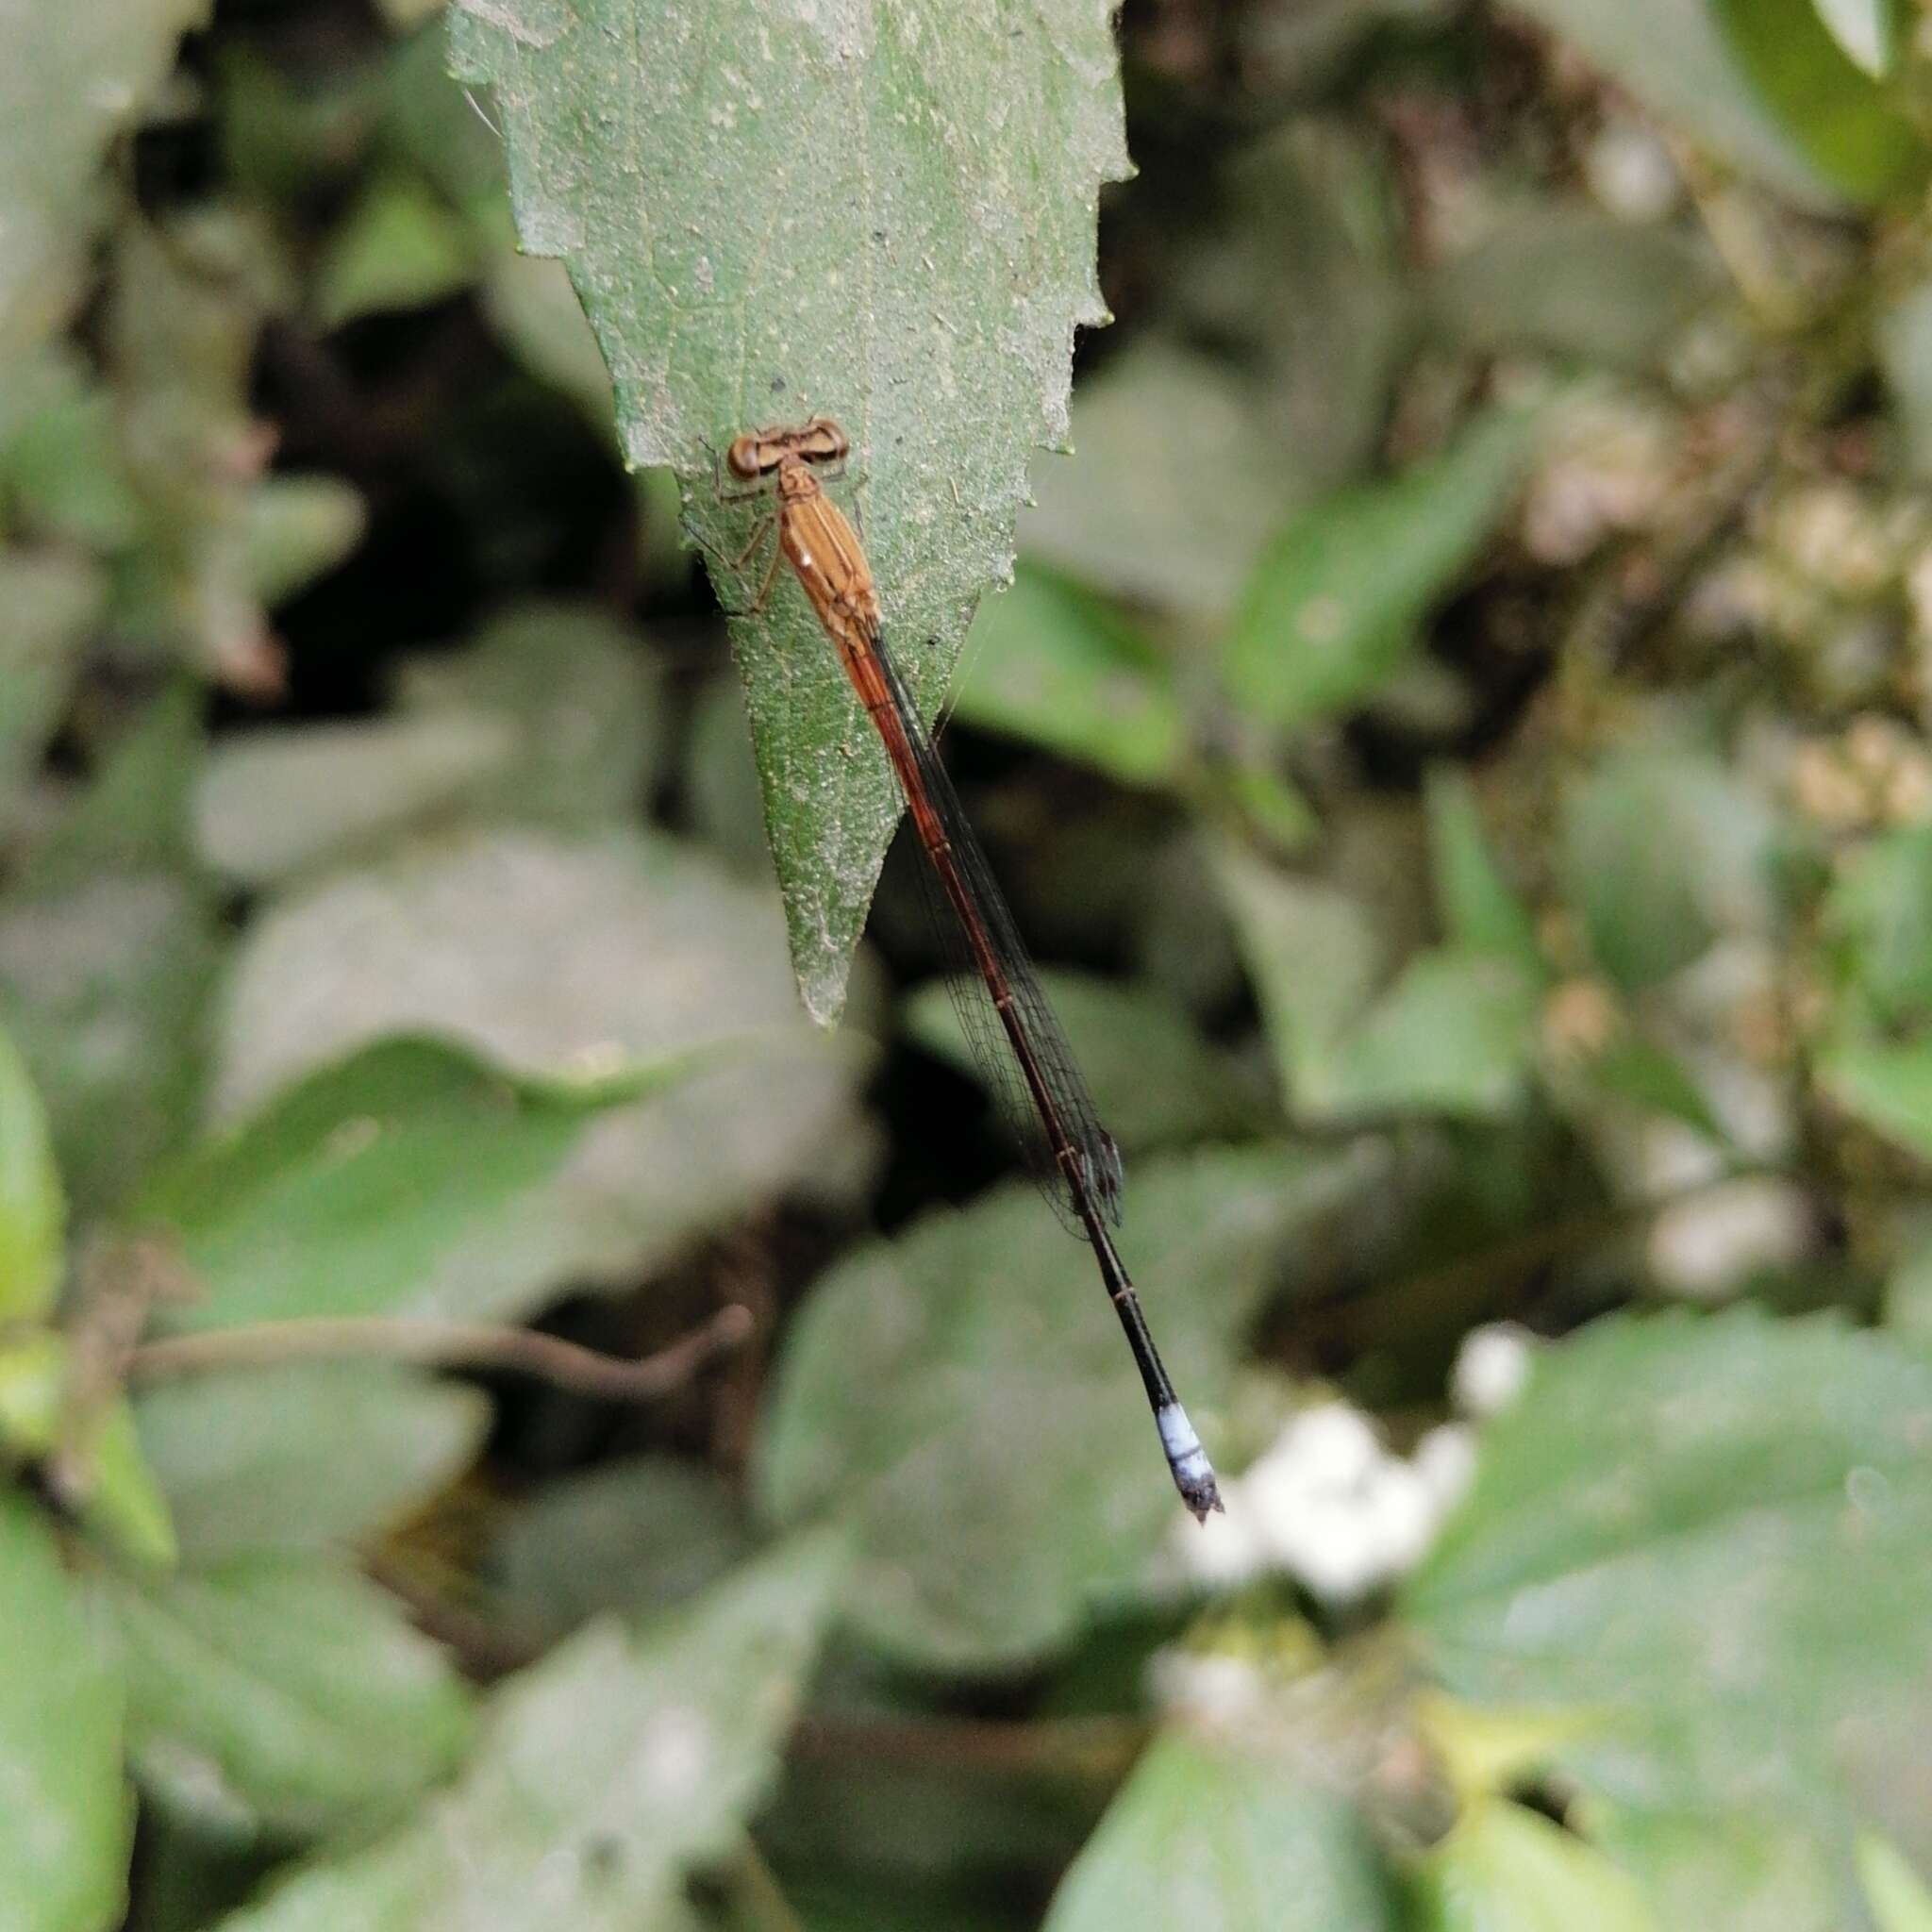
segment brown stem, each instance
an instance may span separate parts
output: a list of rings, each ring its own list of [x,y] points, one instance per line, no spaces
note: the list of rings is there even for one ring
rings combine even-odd
[[[302,1318],[150,1341],[134,1349],[127,1364],[130,1378],[150,1379],[303,1360],[368,1357],[454,1366],[503,1369],[531,1375],[575,1393],[619,1401],[657,1397],[679,1386],[709,1359],[742,1343],[754,1326],[748,1309],[733,1305],[658,1354],[637,1361],[609,1357],[557,1337],[516,1326],[400,1317],[325,1317]]]

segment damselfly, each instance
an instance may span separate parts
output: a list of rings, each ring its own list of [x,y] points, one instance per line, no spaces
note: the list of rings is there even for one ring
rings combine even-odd
[[[1037,1177],[1067,1224],[1090,1242],[1138,1366],[1176,1488],[1198,1520],[1221,1507],[1214,1473],[1168,1376],[1108,1227],[1119,1224],[1122,1167],[1116,1143],[1098,1121],[1093,1103],[933,742],[885,644],[876,589],[858,533],[823,487],[818,471],[843,464],[849,441],[838,423],[821,415],[801,427],[774,427],[741,434],[729,444],[724,462],[751,489],[720,494],[727,501],[772,495],[776,505],[733,564],[741,570],[776,525],[776,543],[753,609],[767,602],[781,560],[789,561],[884,745],[926,857],[943,927],[950,921],[978,984],[956,979],[956,1002],[975,1057],[1033,1154]]]

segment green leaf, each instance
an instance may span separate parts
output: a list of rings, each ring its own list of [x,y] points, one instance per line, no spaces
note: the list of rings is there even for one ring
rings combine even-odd
[[[1232,375],[1225,360],[1191,353],[1158,337],[1141,336],[1082,384],[1072,411],[1073,459],[1042,458],[1035,464],[1032,486],[1039,502],[1020,525],[1026,558],[1137,604],[1218,621],[1233,609],[1256,553],[1278,525],[1284,504],[1305,501],[1317,486],[1295,467],[1295,454],[1252,431],[1259,403],[1253,388]]]
[[[1835,1101],[1880,1135],[1924,1159],[1932,1159],[1932,1037],[1910,1042],[1890,1042],[1848,1037],[1826,1045],[1816,1057],[1813,1069],[1816,1081]]]
[[[1324,1112],[1336,1095],[1342,1041],[1367,1007],[1380,966],[1380,947],[1359,905],[1334,889],[1280,872],[1231,845],[1217,852],[1214,869],[1259,1002],[1286,1102],[1291,1111]]]
[[[257,1906],[222,1920],[220,1932],[423,1932],[464,1924],[504,1932],[625,1932],[688,1924],[681,1886],[688,1869],[735,1850],[748,1816],[771,1786],[843,1563],[836,1541],[800,1539],[741,1569],[674,1621],[633,1642],[611,1622],[597,1622],[499,1689],[491,1701],[477,1747],[460,1780],[422,1817],[365,1852],[308,1867]]]
[[[709,848],[728,858],[739,874],[762,874],[767,862],[759,786],[747,724],[735,681],[714,675],[693,701],[685,750],[681,781],[693,833]]]
[[[340,195],[352,182],[350,172],[368,151],[374,105],[368,66],[345,61],[293,73],[260,42],[218,34],[208,47],[219,86],[221,156],[227,183],[245,197],[271,208],[293,209],[323,184]]]
[[[184,662],[244,691],[264,691],[278,683],[283,667],[255,585],[250,507],[270,450],[251,408],[249,381],[263,315],[277,296],[277,261],[260,218],[212,201],[173,215],[164,226],[129,219],[119,229],[104,331],[116,394],[122,466],[141,508],[142,538],[116,572],[114,622],[121,632],[170,649]]]
[[[1920,280],[1886,298],[1874,320],[1879,368],[1890,389],[1897,431],[1903,443],[1907,469],[1914,479],[1922,482],[1932,475],[1932,280]]]
[[[8,61],[12,78],[8,111],[0,122],[0,230],[8,237],[0,270],[0,368],[58,329],[78,294],[97,218],[109,204],[97,176],[108,143],[134,121],[142,99],[172,69],[178,35],[209,16],[208,0],[104,0],[78,10],[35,7],[9,25]]]
[[[1305,795],[1271,763],[1244,760],[1236,764],[1216,766],[1209,772],[1209,782],[1228,802],[1268,850],[1291,854],[1311,842],[1321,829],[1320,822]]]
[[[37,901],[52,901],[71,893],[79,898],[106,874],[142,877],[158,873],[178,883],[192,882],[191,800],[205,748],[203,685],[186,675],[175,675],[97,751],[94,774],[32,851],[22,883]]]
[[[1498,410],[1472,425],[1449,449],[1384,482],[1359,486],[1328,497],[1293,519],[1255,568],[1226,642],[1223,670],[1230,697],[1247,715],[1283,728],[1345,711],[1374,693],[1409,648],[1427,612],[1474,561],[1516,490],[1530,445],[1535,416],[1529,411]]]
[[[241,885],[259,887],[346,856],[464,802],[507,770],[515,751],[515,733],[506,720],[446,710],[441,714],[309,724],[298,730],[266,729],[228,734],[209,749],[196,800],[196,836],[201,854],[209,867]]]
[[[1824,1321],[1778,1323],[1742,1308],[1722,1317],[1606,1321],[1541,1357],[1520,1403],[1486,1428],[1474,1491],[1405,1594],[1426,1660],[1457,1694],[1475,1702],[1575,1711],[1596,1719],[1593,1730],[1552,1753],[1565,1774],[1619,1803],[1710,1814],[1743,1806],[1777,1808],[1828,1856],[1842,1856],[1845,1811],[1886,1805],[1932,1722],[1932,1580],[1912,1557],[1932,1531],[1932,1490],[1922,1444],[1932,1410],[1932,1364],[1877,1334],[1850,1332]],[[1932,1834],[1915,1831],[1907,1852],[1923,1857]]]
[[[1071,972],[1045,971],[1040,978],[1085,1074],[1100,1118],[1124,1150],[1176,1144],[1255,1132],[1271,1118],[1264,1097],[1256,1093],[1243,1067],[1203,1037],[1185,1011],[1149,985],[1125,985]],[[980,1072],[945,980],[934,980],[917,989],[901,1008],[907,1032],[915,1042],[975,1079]],[[976,979],[968,991],[974,1000],[983,997]]]
[[[10,900],[0,908],[0,994],[47,1093],[56,1137],[70,1180],[146,1163],[159,1135],[175,1131],[194,1098],[203,1049],[197,1034],[218,924],[212,894],[193,859],[189,808],[204,748],[202,684],[175,675],[150,699],[117,717],[91,746],[94,768],[85,785],[71,790],[29,853]]]
[[[405,710],[436,716],[447,711],[498,719],[514,733],[514,751],[500,777],[479,789],[475,807],[559,826],[591,828],[632,815],[661,772],[668,732],[663,683],[638,633],[594,607],[534,601],[500,610],[463,652],[425,655],[405,667],[400,693]]]
[[[1892,71],[1897,56],[1900,25],[1899,8],[1892,0],[1812,0],[1817,16],[1846,57],[1872,79],[1882,80]]]
[[[263,478],[247,502],[247,569],[256,593],[265,607],[278,604],[335,567],[359,544],[368,518],[361,493],[340,479],[323,475],[275,475]]]
[[[507,255],[514,246],[513,224],[507,198],[508,166],[502,138],[471,95],[448,73],[449,40],[441,24],[395,42],[372,75],[371,104],[380,109],[379,142],[397,152],[485,235],[491,249]]]
[[[274,1854],[202,1819],[183,1817],[160,1803],[149,1803],[141,1820],[140,1877],[134,1907],[122,1932],[206,1932],[214,1919],[241,1905],[274,1860]]]
[[[178,1553],[166,1502],[142,1456],[125,1400],[118,1396],[94,1412],[75,1414],[72,1404],[73,1353],[64,1333],[37,1327],[0,1351],[0,1461],[33,1465],[42,1482],[62,1506],[109,1543],[142,1563],[167,1567]]]
[[[329,244],[317,268],[314,295],[319,320],[330,329],[374,312],[428,307],[463,290],[475,280],[479,264],[461,218],[427,188],[404,174],[377,178],[344,220],[331,230]]]
[[[1889,1839],[1876,1831],[1865,1830],[1857,1835],[1856,1852],[1859,1877],[1878,1932],[1932,1932],[1932,1891]]]
[[[703,445],[763,423],[834,414],[852,435],[865,541],[903,670],[928,717],[937,712],[976,596],[1008,575],[1030,449],[1064,437],[1072,326],[1104,319],[1093,266],[1098,184],[1126,172],[1108,0],[1056,0],[1050,9],[967,20],[940,0],[873,17],[855,39],[746,0],[726,0],[640,46],[628,6],[594,0],[568,12],[549,0],[459,5],[451,23],[453,66],[464,79],[491,83],[507,135],[518,230],[525,251],[565,259],[613,374],[620,434],[630,463],[675,465],[694,530],[725,558],[741,552],[763,510],[721,507]],[[764,785],[768,827],[804,1003],[824,1023],[837,1017],[853,946],[901,805],[887,761],[801,592],[789,583],[734,638]],[[727,601],[746,602],[756,587],[721,574]],[[839,138],[799,143],[798,129],[831,127]]]
[[[243,883],[263,884],[370,849],[437,818],[513,816],[566,828],[599,829],[631,813],[656,774],[665,734],[657,677],[636,634],[600,611],[560,603],[516,607],[498,616],[464,653],[425,655],[404,667],[399,711],[384,718],[232,734],[210,752],[197,798],[198,845],[210,865]]]
[[[200,1375],[144,1389],[134,1405],[142,1445],[170,1503],[184,1555],[202,1565],[250,1550],[309,1551],[352,1543],[383,1527],[455,1477],[474,1457],[490,1420],[490,1404],[482,1392],[387,1364],[345,1362],[294,1365]]]
[[[1720,285],[1715,263],[1708,251],[1671,227],[1637,226],[1588,207],[1539,200],[1511,215],[1474,246],[1449,259],[1431,276],[1427,296],[1436,324],[1470,345],[1491,352],[1531,348],[1594,365],[1638,370],[1653,365],[1694,311]]]
[[[614,435],[614,400],[608,369],[561,262],[506,251],[491,262],[482,292],[482,306],[503,345],[530,374],[566,395],[602,437]]]
[[[1731,1138],[1694,1078],[1678,1057],[1638,1034],[1617,1040],[1587,1065],[1587,1078],[1596,1091],[1668,1117],[1722,1144]]]
[[[1522,1103],[1535,1053],[1539,998],[1536,985],[1507,958],[1444,949],[1413,958],[1342,1045],[1328,1078],[1308,1097],[1325,1114],[1415,1110],[1477,1120],[1504,1117]]]
[[[78,1444],[85,1485],[79,1510],[88,1526],[139,1562],[157,1567],[172,1566],[178,1558],[177,1540],[166,1499],[142,1451],[128,1401],[117,1396],[91,1424],[88,1436]]]
[[[26,1066],[6,1032],[0,1030],[0,1326],[46,1315],[55,1302],[64,1272],[65,1199],[50,1142],[45,1115]]]
[[[54,1328],[26,1328],[0,1351],[0,1449],[8,1460],[35,1462],[49,1454],[58,1440],[70,1358],[66,1337]]]
[[[102,601],[103,584],[93,565],[68,553],[0,548],[0,597],[5,614],[0,620],[0,828],[13,821],[20,793],[36,769],[66,707],[79,665],[79,651]]]
[[[0,1921],[12,1932],[108,1932],[124,1912],[133,1819],[122,1770],[125,1691],[120,1666],[85,1598],[68,1577],[54,1534],[39,1509],[18,1491],[0,1491],[0,1782],[8,1795],[0,1808]]]
[[[1415,1719],[1419,1740],[1435,1760],[1444,1788],[1459,1807],[1509,1793],[1544,1771],[1554,1747],[1590,1728],[1589,1722],[1574,1713],[1555,1713],[1540,1709],[1477,1709],[1434,1689],[1423,1690],[1416,1703]]]
[[[1768,810],[1716,758],[1691,748],[1613,752],[1571,793],[1563,810],[1561,858],[1565,900],[1584,918],[1595,958],[1621,986],[1638,989],[1668,976],[1702,955],[1720,934],[1762,930],[1769,919],[1769,861],[1774,824]]]
[[[1543,1817],[1507,1802],[1490,1800],[1476,1802],[1428,1855],[1421,1876],[1422,1925],[1429,1932],[1572,1932],[1586,1926],[1592,1932],[1663,1932],[1660,1924],[1636,1885],[1590,1844]]]
[[[941,1211],[842,1263],[819,1284],[790,1332],[759,1445],[756,1482],[767,1511],[788,1524],[828,1510],[856,1519],[864,1552],[845,1612],[868,1640],[901,1659],[951,1670],[1009,1668],[1066,1644],[1078,1631],[1093,1593],[1130,1582],[1177,1509],[1133,1364],[1084,1246],[1056,1235],[1049,1208],[1029,1187],[1001,1189],[963,1212]],[[1270,1147],[1147,1163],[1129,1189],[1124,1248],[1174,1378],[1210,1445],[1236,1353],[1285,1240],[1368,1179],[1372,1161]]]
[[[1359,1813],[1344,1798],[1300,1774],[1291,1764],[1243,1755],[1239,1748],[1169,1729],[1149,1748],[1061,1884],[1046,1922],[1046,1932],[1392,1932],[1404,1923],[1374,1839]]]
[[[197,1150],[156,1180],[141,1205],[144,1217],[173,1230],[202,1297],[164,1314],[170,1326],[206,1328],[305,1316],[420,1312],[431,1304],[441,1269],[470,1242],[490,1236],[525,1194],[557,1173],[594,1108],[636,1094],[520,1087],[460,1050],[422,1039],[392,1039],[366,1049],[300,1083],[238,1130]],[[685,1070],[669,1060],[643,1077],[669,1084]]]
[[[1753,1807],[1748,1800],[1704,1811],[1660,1809],[1591,1802],[1587,1807],[1591,1840],[1641,1884],[1666,1927],[1723,1926],[1725,1932],[1843,1932],[1850,1899],[1841,1853],[1828,1853],[1802,1820]]]
[[[1907,1024],[1932,1016],[1932,828],[1920,826],[1881,833],[1851,853],[1832,886],[1824,908],[1824,928],[1840,975],[1861,1007],[1881,1025]]]
[[[393,1601],[352,1573],[315,1557],[261,1556],[133,1585],[117,1579],[107,1587],[127,1654],[130,1734],[137,1774],[180,1808],[280,1834],[306,1835],[384,1823],[454,1768],[471,1734],[469,1698],[441,1650],[411,1628]]]
[[[1884,1324],[1894,1333],[1922,1344],[1932,1341],[1932,1225],[1912,1213],[1902,1216],[1894,1238],[1897,1251],[1885,1281],[1883,1307]]]
[[[1715,0],[1714,11],[1739,66],[1821,176],[1852,199],[1869,203],[1905,191],[1924,174],[1925,147],[1894,96],[1852,60],[1822,21],[1813,0]]]
[[[1246,417],[1221,447],[1227,456],[1247,445],[1241,463],[1274,472],[1264,498],[1278,513],[1352,480],[1372,465],[1387,431],[1396,388],[1414,345],[1414,284],[1406,260],[1400,187],[1390,152],[1359,114],[1289,112],[1268,132],[1243,140],[1216,158],[1214,192],[1168,234],[1176,268],[1169,310],[1190,339],[1213,346],[1223,369],[1239,370]],[[1303,88],[1286,78],[1283,41],[1316,39],[1344,12],[1357,31],[1368,31],[1384,0],[1330,5],[1261,25],[1246,44],[1267,63],[1271,80],[1308,104],[1333,85],[1331,76]],[[1129,455],[1133,467],[1161,469],[1170,444],[1200,434],[1175,408],[1150,442]],[[1433,0],[1393,0],[1420,27]]]
[[[802,1183],[832,1199],[853,1185],[867,1152],[852,1092],[866,1059],[862,1041],[825,1041],[800,1017],[769,886],[741,881],[708,856],[673,841],[608,830],[593,838],[502,828],[430,842],[282,900],[252,924],[230,982],[217,1082],[218,1109],[229,1117],[322,1061],[386,1034],[431,1032],[459,1041],[504,1067],[543,1079],[705,1055],[710,1063],[641,1105],[614,1108],[591,1127],[566,1164],[447,1253],[412,1295],[412,1311],[497,1315],[534,1307],[562,1281],[625,1283],[781,1189]]]
[[[1787,194],[1812,207],[1834,205],[1839,197],[1798,142],[1775,120],[1732,57],[1711,0],[1624,0],[1609,8],[1595,0],[1524,0],[1524,11],[1572,44],[1644,104],[1663,122]]]
[[[1461,949],[1474,953],[1490,953],[1513,960],[1525,974],[1540,982],[1548,976],[1531,914],[1504,876],[1488,842],[1473,786],[1465,774],[1453,767],[1439,767],[1430,774],[1425,793],[1433,879],[1441,920],[1447,936]]]
[[[78,550],[103,555],[124,548],[140,538],[140,509],[122,471],[115,429],[116,398],[108,385],[97,379],[70,341],[59,341],[8,368],[7,398],[0,402],[0,487],[8,501],[8,523],[35,535],[65,541]],[[36,553],[36,561],[62,561],[73,571],[79,559],[70,552],[58,559]]]
[[[176,1147],[189,1127],[204,1064],[203,1011],[217,961],[217,920],[200,887],[170,874],[118,874],[107,870],[72,888],[16,893],[0,906],[0,1014],[20,1043],[46,1097],[50,1124],[77,1214],[116,1208],[158,1158]]]
[[[1128,785],[1172,785],[1188,758],[1187,723],[1176,693],[1172,668],[1145,638],[1096,598],[1069,584],[1024,568],[1006,592],[983,600],[969,637],[966,669],[952,713],[963,723],[1032,741]]]
[[[707,1468],[663,1456],[628,1457],[551,1482],[513,1516],[492,1550],[488,1566],[498,1598],[512,1616],[549,1632],[564,1633],[607,1609],[636,1615],[659,1613],[715,1581],[746,1554],[749,1540],[739,1504],[724,1479]]]

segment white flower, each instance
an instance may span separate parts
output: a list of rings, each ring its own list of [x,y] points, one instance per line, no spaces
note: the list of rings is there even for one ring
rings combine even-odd
[[[1757,1270],[1790,1265],[1803,1258],[1812,1244],[1814,1224],[1804,1191],[1776,1177],[1744,1177],[1702,1191],[1663,1210],[1655,1218],[1648,1243],[1648,1265],[1660,1285],[1695,1297],[1719,1295]]]
[[[1462,1501],[1474,1479],[1477,1460],[1474,1430],[1461,1424],[1444,1424],[1428,1431],[1418,1443],[1411,1462],[1441,1512],[1445,1514]]]
[[[1669,214],[1680,197],[1681,182],[1667,147],[1654,132],[1633,121],[1612,120],[1591,141],[1583,158],[1584,172],[1591,192],[1606,210],[1629,223],[1657,222]]]
[[[1255,1659],[1223,1654],[1202,1654],[1169,1645],[1157,1653],[1149,1664],[1150,1688],[1157,1702],[1166,1709],[1185,1709],[1199,1720],[1236,1722],[1251,1713],[1267,1693],[1266,1674]]]
[[[1464,1338],[1451,1375],[1451,1392],[1456,1407],[1467,1416],[1481,1417],[1492,1415],[1510,1406],[1520,1393],[1529,1373],[1533,1337],[1517,1324],[1502,1323],[1476,1328]]]
[[[1305,1412],[1292,1421],[1275,1444],[1247,1472],[1240,1486],[1241,1503],[1252,1514],[1257,1539],[1275,1562],[1324,1601],[1344,1603],[1363,1595],[1412,1566],[1425,1550],[1441,1514],[1434,1491],[1419,1470],[1385,1450],[1366,1417],[1343,1403],[1329,1403]]]
[[[1439,1427],[1422,1438],[1412,1460],[1388,1452],[1366,1415],[1338,1400],[1308,1408],[1290,1421],[1275,1442],[1239,1478],[1222,1484],[1225,1512],[1201,1524],[1177,1524],[1171,1555],[1191,1583],[1216,1589],[1237,1587],[1262,1574],[1284,1571],[1323,1602],[1339,1605],[1354,1601],[1408,1571],[1425,1555],[1443,1518],[1465,1493],[1474,1462],[1470,1431],[1457,1424]]]
[[[1176,1521],[1174,1549],[1190,1580],[1211,1588],[1231,1589],[1250,1581],[1270,1569],[1270,1555],[1257,1532],[1252,1507],[1239,1482],[1224,1483],[1224,1510],[1208,1515],[1203,1522]]]

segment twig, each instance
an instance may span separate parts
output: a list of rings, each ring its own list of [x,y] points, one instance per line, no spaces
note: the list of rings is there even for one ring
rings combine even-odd
[[[573,1392],[619,1402],[655,1397],[678,1387],[712,1357],[739,1346],[753,1331],[751,1312],[733,1304],[671,1346],[641,1361],[613,1357],[554,1336],[514,1326],[400,1317],[302,1318],[151,1341],[135,1349],[127,1363],[130,1379],[157,1379],[231,1368],[342,1357],[374,1357],[441,1365],[502,1369],[532,1375]]]
[[[131,1356],[157,1303],[184,1300],[190,1286],[173,1243],[164,1237],[95,1236],[88,1241],[79,1257],[72,1312],[66,1325],[68,1358],[58,1438],[44,1471],[53,1491],[68,1507],[77,1508],[93,1491],[100,1422],[108,1406],[120,1395]]]
[[[774,1229],[768,1224],[733,1240],[719,1256],[720,1287],[749,1313],[749,1337],[721,1378],[712,1413],[713,1457],[726,1470],[741,1476],[748,1466],[767,1354],[777,1315],[777,1298],[773,1279]]]

